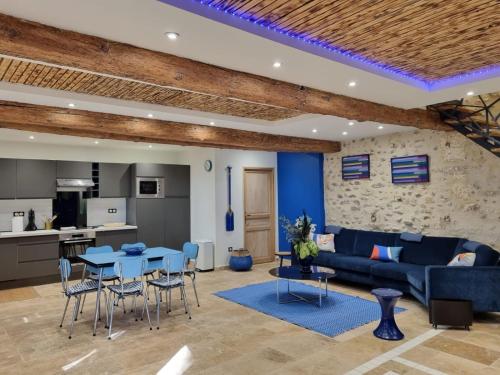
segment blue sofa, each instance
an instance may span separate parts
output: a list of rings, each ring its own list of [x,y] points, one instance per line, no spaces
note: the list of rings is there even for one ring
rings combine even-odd
[[[334,269],[338,279],[380,287],[390,287],[412,295],[428,307],[430,299],[460,299],[472,301],[474,312],[500,312],[500,253],[486,245],[475,243],[476,260],[473,267],[448,267],[448,262],[457,254],[470,251],[463,247],[468,241],[464,238],[423,236],[419,241],[401,239],[401,233],[392,233],[358,230],[335,227],[335,252],[320,251],[314,262],[315,265]],[[403,246],[399,263],[369,260],[374,244],[386,246]]]

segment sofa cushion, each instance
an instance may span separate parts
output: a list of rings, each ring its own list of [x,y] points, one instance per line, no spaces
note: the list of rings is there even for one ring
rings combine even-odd
[[[313,264],[319,266],[323,267],[334,268],[334,263],[335,263],[334,259],[342,255],[334,252],[320,250],[317,257],[314,259]]]
[[[329,225],[325,226],[325,233],[327,233],[337,235],[342,231],[343,227],[335,225]]]
[[[356,256],[342,255],[338,254],[340,255],[334,259],[333,264],[335,268],[369,274],[371,270],[371,266],[381,263],[378,261],[369,259],[369,258],[360,257]]]
[[[497,265],[500,259],[500,253],[492,248],[484,244],[478,247],[477,247],[475,252],[476,254],[476,258],[474,266],[493,266]]]
[[[423,237],[423,235],[419,233],[403,232],[402,234],[401,232],[400,239],[402,240],[412,242],[416,242],[420,243],[422,241]]]
[[[401,247],[374,245],[372,253],[370,259],[383,261],[388,262],[399,262],[400,253],[403,247]]]
[[[446,265],[453,257],[458,244],[461,239],[453,237],[439,237],[423,236],[421,243],[407,241],[397,238],[396,245],[404,247],[400,256],[400,262],[421,265]]]
[[[419,269],[415,269],[408,271],[407,275],[407,279],[410,284],[411,285],[422,292],[425,292],[425,267],[420,267]]]
[[[338,235],[336,233],[334,240],[336,252],[341,254],[345,254],[352,255],[357,231],[356,230],[343,228]]]
[[[371,271],[372,275],[380,277],[402,281],[409,281],[407,276],[410,271],[419,271],[425,273],[425,266],[418,265],[406,263],[379,263],[372,266]]]
[[[394,246],[396,239],[400,235],[397,233],[390,233],[370,231],[366,231],[358,230],[356,234],[356,240],[354,246],[353,255],[369,258],[372,252],[373,248],[375,244],[383,246]]]

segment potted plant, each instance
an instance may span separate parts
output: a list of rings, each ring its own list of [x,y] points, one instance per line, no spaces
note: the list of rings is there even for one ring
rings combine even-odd
[[[315,231],[316,225],[312,223],[312,219],[303,210],[303,215],[297,217],[294,224],[284,216],[280,217],[280,223],[282,228],[286,235],[287,242],[291,243],[295,254],[301,267],[301,272],[306,273],[311,273],[311,265],[314,259],[319,254],[319,249],[316,243],[311,238],[310,234]]]

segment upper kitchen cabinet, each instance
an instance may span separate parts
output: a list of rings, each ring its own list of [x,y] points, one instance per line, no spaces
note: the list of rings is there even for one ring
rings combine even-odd
[[[17,162],[17,174],[16,178],[17,188],[16,198],[56,198],[56,162],[47,160],[37,160],[19,159]]]
[[[164,165],[165,189],[165,197],[190,197],[190,165]]]
[[[137,163],[133,165],[134,171],[133,175],[135,176],[133,177],[164,177],[164,169],[165,165],[161,164],[143,163]]]
[[[92,179],[92,164],[89,162],[62,161],[57,161],[56,165],[57,167],[56,171],[57,177],[63,179]]]
[[[131,181],[130,164],[108,163],[99,163],[99,197],[104,198],[109,198],[130,197]]]
[[[16,194],[16,159],[0,159],[0,199],[14,199]]]

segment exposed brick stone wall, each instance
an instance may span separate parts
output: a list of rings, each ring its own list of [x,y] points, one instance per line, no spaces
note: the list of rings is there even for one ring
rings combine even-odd
[[[486,243],[500,251],[500,159],[457,132],[442,132],[427,130],[419,130],[414,132],[398,133],[390,135],[345,142],[340,153],[325,155],[324,173],[326,220],[328,224],[335,224],[353,228],[370,230],[419,232],[430,235],[459,236]],[[390,161],[391,157],[414,155],[428,154],[430,159],[430,183],[399,185],[395,185],[391,183]],[[343,181],[341,177],[341,156],[369,153],[371,157],[371,178],[367,180]]]

